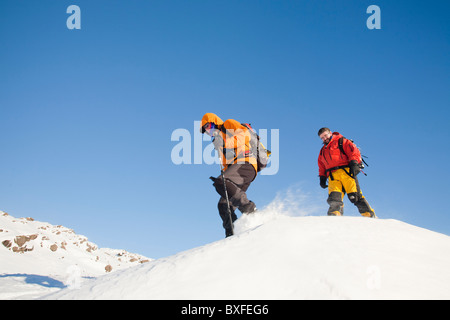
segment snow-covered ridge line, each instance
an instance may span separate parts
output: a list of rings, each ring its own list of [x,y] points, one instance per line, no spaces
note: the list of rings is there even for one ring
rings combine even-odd
[[[237,221],[238,233],[234,236],[142,265],[112,274],[105,275],[85,284],[76,290],[65,289],[46,297],[46,299],[190,299],[249,300],[282,299],[450,299],[450,237],[395,220],[372,219],[357,217],[301,217],[277,215],[273,212],[259,212],[260,216],[244,216]]]
[[[101,249],[88,241],[86,237],[77,235],[70,229],[24,218],[19,219],[0,213],[0,244],[9,239],[11,246],[0,245],[0,299],[206,299],[237,300],[294,299],[450,299],[450,237],[445,235],[392,219],[372,219],[357,217],[300,216],[295,210],[281,211],[275,207],[268,207],[253,215],[243,215],[236,222],[236,235],[164,258],[142,263],[146,258],[121,250]],[[105,265],[111,265],[112,272],[105,271]],[[51,245],[58,245],[54,252]],[[15,246],[24,250],[13,250]]]

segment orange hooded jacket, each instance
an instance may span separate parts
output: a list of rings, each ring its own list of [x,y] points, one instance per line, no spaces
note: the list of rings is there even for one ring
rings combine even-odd
[[[250,133],[247,128],[241,125],[237,120],[229,119],[224,122],[216,115],[212,113],[206,113],[202,118],[200,130],[204,134],[203,126],[208,123],[214,123],[218,130],[219,130],[215,136],[213,142],[215,147],[219,154],[224,170],[226,170],[229,165],[239,163],[251,163],[257,173],[257,162],[255,156],[250,153]]]

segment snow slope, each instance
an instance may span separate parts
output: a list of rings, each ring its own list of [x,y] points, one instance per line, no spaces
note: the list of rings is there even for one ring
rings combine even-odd
[[[35,221],[31,218],[15,218],[8,214],[0,211],[0,299],[33,299],[65,287],[77,287],[89,279],[105,274],[140,264],[152,260],[145,257],[122,250],[100,248],[83,236],[75,234],[73,230],[60,226],[55,226],[48,223]]]
[[[370,219],[359,217],[297,217],[278,214],[270,209],[253,216],[243,216],[236,223],[236,235],[216,242],[144,264],[99,277],[82,285],[79,289],[66,288],[44,298],[48,299],[270,299],[450,299],[450,237],[395,220]]]

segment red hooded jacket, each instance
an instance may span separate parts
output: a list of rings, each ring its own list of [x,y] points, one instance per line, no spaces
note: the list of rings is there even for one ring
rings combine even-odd
[[[361,155],[359,150],[352,141],[345,138],[343,140],[343,149],[346,154],[342,153],[339,147],[339,139],[343,136],[337,132],[333,132],[332,137],[329,143],[323,146],[320,152],[318,160],[319,170],[319,176],[329,176],[329,172],[328,170],[337,167],[344,166],[348,165],[350,161],[354,160],[360,163],[361,161]]]

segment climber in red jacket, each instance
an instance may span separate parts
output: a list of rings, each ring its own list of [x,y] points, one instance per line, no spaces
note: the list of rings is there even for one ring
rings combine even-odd
[[[329,206],[328,215],[337,216],[343,215],[343,198],[346,192],[349,200],[355,205],[362,216],[369,217],[376,217],[374,211],[366,200],[361,191],[357,177],[362,161],[361,155],[359,150],[351,140],[345,138],[337,132],[333,132],[328,128],[321,128],[318,133],[324,145],[320,151],[318,161],[320,182],[320,186],[324,189],[328,187],[328,201]]]

